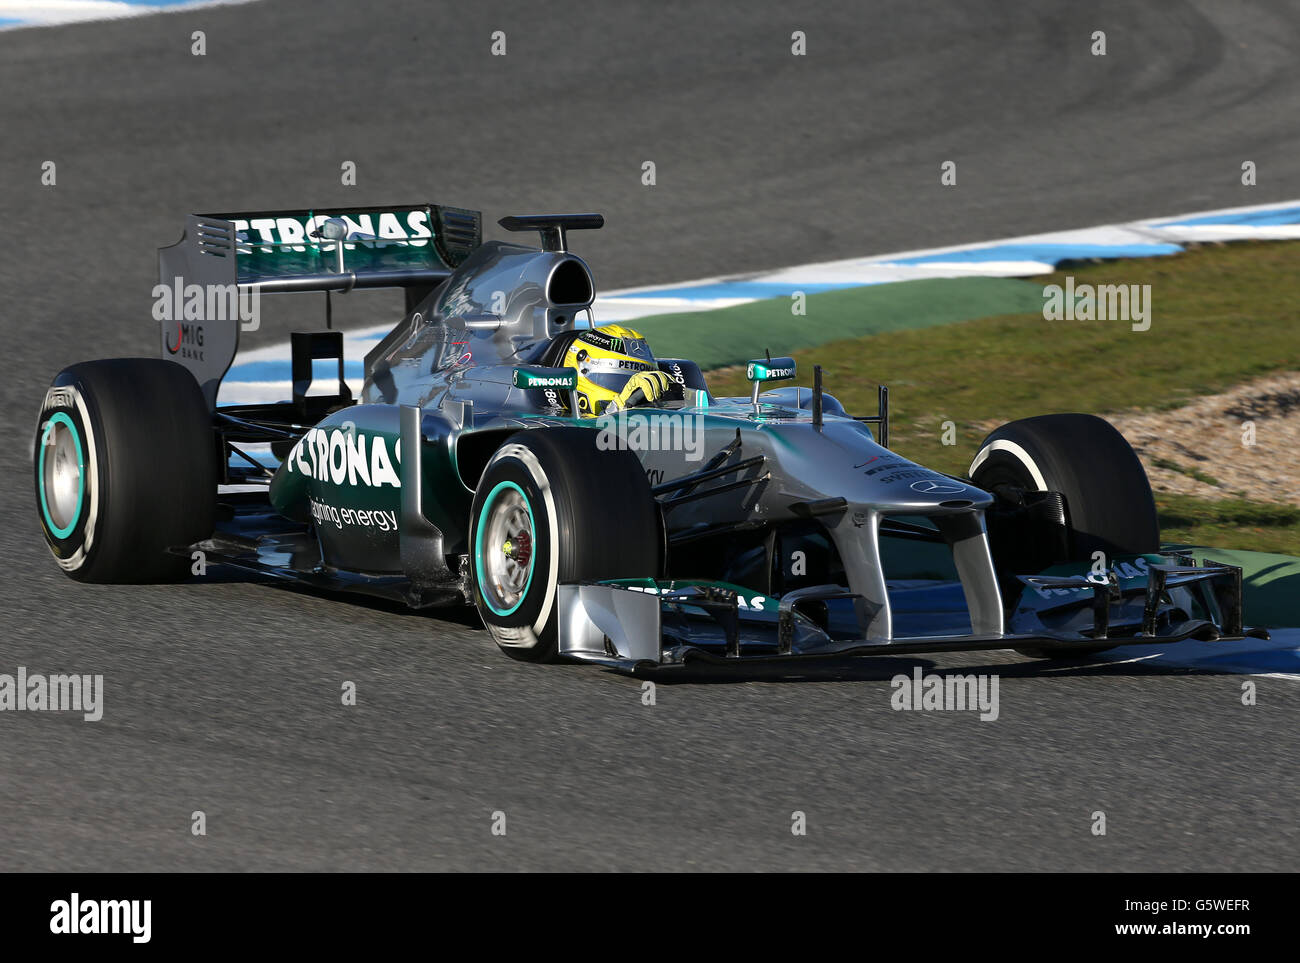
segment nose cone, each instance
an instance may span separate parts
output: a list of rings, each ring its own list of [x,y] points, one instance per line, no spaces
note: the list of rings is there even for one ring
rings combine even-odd
[[[924,476],[910,481],[903,479],[904,484],[891,494],[907,505],[942,511],[954,511],[987,507],[993,500],[989,493],[957,480],[926,469],[911,469],[924,472]]]
[[[787,475],[815,488],[819,497],[843,497],[851,504],[891,512],[941,514],[984,508],[993,502],[990,494],[969,484],[917,464],[876,444],[865,426],[849,421],[827,421],[822,431],[804,423],[783,426],[792,444],[778,447],[778,457],[799,462],[788,466]]]

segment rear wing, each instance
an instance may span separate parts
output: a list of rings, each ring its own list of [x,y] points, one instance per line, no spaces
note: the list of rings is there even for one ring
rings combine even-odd
[[[249,323],[247,309],[261,294],[309,291],[344,292],[355,289],[392,287],[428,289],[440,283],[481,244],[480,212],[425,203],[421,205],[188,215],[181,240],[159,250],[159,288],[155,288],[155,317],[159,320],[162,356],[186,366],[198,380],[210,407],[214,407],[218,388],[236,354],[241,323]]]

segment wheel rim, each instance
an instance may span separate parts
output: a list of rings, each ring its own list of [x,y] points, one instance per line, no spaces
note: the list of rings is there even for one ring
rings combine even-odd
[[[513,482],[501,482],[489,493],[480,514],[475,554],[479,588],[484,601],[492,612],[502,617],[512,614],[526,597],[531,582],[535,559],[535,526],[530,504],[522,489]]]
[[[48,529],[58,538],[66,538],[73,530],[80,516],[85,494],[85,465],[83,449],[76,427],[65,413],[59,411],[48,420],[42,434],[38,466],[42,512]]]

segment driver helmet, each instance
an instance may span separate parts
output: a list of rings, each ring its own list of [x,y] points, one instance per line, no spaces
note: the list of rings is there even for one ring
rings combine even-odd
[[[646,339],[638,331],[622,325],[611,324],[582,331],[570,344],[563,358],[563,365],[577,370],[577,396],[580,416],[589,417],[602,414],[611,402],[618,397],[630,379],[642,372],[659,370]]]

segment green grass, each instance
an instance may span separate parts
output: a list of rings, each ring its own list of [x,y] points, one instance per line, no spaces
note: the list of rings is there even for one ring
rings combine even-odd
[[[785,296],[724,309],[644,317],[634,323],[654,345],[663,346],[660,355],[692,359],[705,370],[762,356],[766,348],[779,355],[845,338],[858,338],[890,331],[922,328],[1016,312],[1040,310],[1041,285],[1016,279],[975,277],[930,279],[860,287],[808,295],[804,304],[805,315],[793,315],[794,300]]]
[[[1210,475],[1193,466],[1186,466],[1167,458],[1161,457],[1151,458],[1150,464],[1155,467],[1182,474],[1207,485],[1219,487],[1221,483]]]
[[[1300,244],[1281,242],[1198,248],[1178,256],[1083,265],[1045,277],[1034,285],[1063,284],[1067,272],[1079,283],[1151,284],[1151,329],[1136,333],[1123,321],[1048,322],[1038,313],[1011,314],[920,330],[899,330],[793,351],[800,368],[798,384],[811,385],[814,364],[823,366],[825,387],[854,414],[875,413],[877,382],[890,385],[892,446],[903,455],[944,471],[963,473],[984,432],[979,426],[1049,412],[1080,411],[1101,414],[1129,408],[1170,408],[1273,371],[1300,368]],[[742,368],[713,371],[708,378],[715,395],[747,394]],[[943,445],[945,421],[956,427],[956,445]],[[772,354],[787,353],[785,344],[771,343]]]
[[[1234,499],[1210,500],[1175,494],[1157,493],[1156,498],[1163,541],[1194,545],[1222,546],[1288,555],[1300,555],[1300,508]]]

